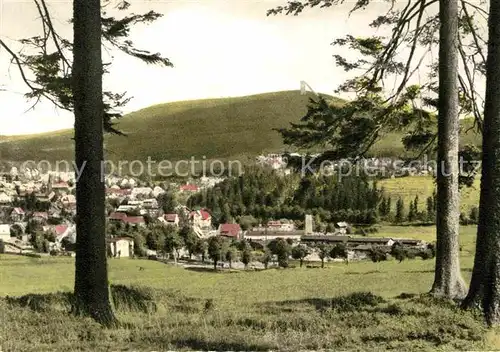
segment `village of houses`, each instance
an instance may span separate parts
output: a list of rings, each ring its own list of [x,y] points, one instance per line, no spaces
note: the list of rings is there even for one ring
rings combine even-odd
[[[250,242],[254,248],[264,247],[266,243],[277,238],[283,238],[293,245],[304,244],[314,248],[316,244],[322,243],[335,244],[342,243],[348,247],[348,260],[365,259],[372,246],[390,248],[396,241],[406,246],[423,249],[427,244],[414,239],[365,237],[351,235],[348,223],[338,222],[334,233],[314,233],[312,216],[306,214],[304,230],[295,228],[294,222],[286,219],[273,220],[250,229],[243,231],[239,224],[220,224],[216,229],[213,225],[209,209],[189,209],[181,204],[171,213],[164,213],[158,203],[158,198],[167,191],[158,185],[150,187],[133,178],[111,176],[106,178],[106,193],[107,203],[117,205],[108,210],[107,218],[109,223],[118,223],[130,227],[147,227],[146,216],[157,223],[179,227],[181,219],[188,219],[186,223],[199,238],[206,239],[216,235]],[[5,253],[20,254],[32,253],[36,251],[32,244],[33,231],[29,230],[30,224],[35,224],[44,234],[51,233],[53,238],[45,255],[74,255],[74,244],[76,240],[76,226],[73,220],[76,213],[76,206],[74,173],[41,173],[35,170],[28,170],[21,175],[16,169],[0,177],[0,238]],[[207,187],[211,187],[224,179],[212,177],[204,177],[182,184],[170,184],[169,189],[175,189],[177,193],[185,198]],[[107,236],[113,257],[125,258],[134,257],[134,238]],[[45,211],[34,211],[19,205],[28,196],[39,204],[45,204]],[[305,259],[309,261],[321,261],[314,249]],[[147,249],[147,257],[156,257],[155,251]],[[180,258],[187,255],[187,251],[180,251]]]

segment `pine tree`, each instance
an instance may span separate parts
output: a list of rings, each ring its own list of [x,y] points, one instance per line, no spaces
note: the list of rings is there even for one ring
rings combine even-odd
[[[414,202],[410,202],[409,207],[408,215],[407,218],[408,222],[413,222],[415,219],[415,213]]]
[[[404,202],[402,198],[399,198],[396,205],[396,215],[395,219],[396,223],[400,223],[403,221],[404,217]]]
[[[432,196],[429,196],[427,199],[427,221],[433,223],[434,223],[435,219],[434,201]]]
[[[387,198],[382,198],[382,200],[379,206],[379,212],[380,216],[385,217],[387,216],[387,211],[386,213],[387,207]]]
[[[386,206],[386,213],[388,217],[390,215],[392,210],[391,199],[390,197],[387,197]]]

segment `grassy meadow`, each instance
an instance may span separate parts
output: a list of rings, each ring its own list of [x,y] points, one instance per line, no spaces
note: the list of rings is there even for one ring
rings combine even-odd
[[[49,257],[37,258],[3,255],[0,259],[0,296],[5,297],[0,300],[0,347],[1,351],[106,350],[281,350],[286,351],[326,349],[380,351],[391,349],[407,351],[424,350],[475,350],[500,348],[500,340],[495,332],[486,330],[478,317],[469,312],[462,312],[451,302],[443,302],[424,295],[430,288],[433,278],[433,261],[413,260],[400,263],[393,261],[379,263],[363,262],[346,264],[330,263],[324,268],[299,268],[222,272],[188,269],[153,261],[133,259],[113,259],[108,262],[113,301],[121,326],[111,329],[103,329],[89,319],[71,317],[68,313],[73,282],[74,259]],[[470,279],[475,227],[464,227],[461,234],[463,275]],[[436,230],[432,227],[422,228],[416,233],[413,228],[381,227],[384,234],[430,238]]]
[[[400,196],[403,200],[407,210],[409,205],[414,199],[417,194],[419,198],[418,206],[420,211],[426,210],[426,204],[427,198],[433,194],[435,187],[434,178],[430,176],[409,176],[390,179],[385,179],[378,181],[377,185],[381,188],[383,187],[385,194],[390,195],[393,201],[392,206],[395,212],[396,201]],[[480,184],[480,180],[479,176],[471,187],[463,187],[461,191],[461,211],[468,214],[471,208],[479,205]]]

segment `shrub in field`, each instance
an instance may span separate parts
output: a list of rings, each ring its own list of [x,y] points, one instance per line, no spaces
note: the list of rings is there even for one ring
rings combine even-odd
[[[293,248],[292,249],[292,257],[295,259],[300,261],[300,267],[304,266],[303,265],[303,262],[305,257],[310,254],[310,252],[309,248],[304,245],[299,245]]]
[[[213,260],[214,264],[214,270],[215,268],[216,270],[218,261],[225,255],[226,242],[224,238],[219,236],[214,236],[209,238],[208,243],[208,253],[209,257]]]
[[[395,242],[391,248],[391,252],[390,253],[392,257],[393,257],[401,263],[406,257],[407,259],[407,252],[403,246],[398,242]]]
[[[375,247],[370,250],[369,255],[370,259],[374,262],[379,262],[388,260],[387,259],[387,253],[382,250],[382,249]]]
[[[229,262],[229,268],[232,268],[232,262],[238,259],[238,252],[236,247],[232,246],[230,246],[226,251],[224,255],[225,255],[225,259]]]
[[[368,306],[373,307],[386,302],[383,298],[374,294],[370,292],[356,292],[346,296],[334,297],[331,302],[332,309],[342,312],[351,312],[360,310],[360,309]]]
[[[417,257],[418,256],[424,260],[432,259],[434,256],[432,251],[428,249],[426,249],[417,253]]]
[[[337,244],[331,248],[329,254],[329,256],[333,259],[339,258],[343,258],[346,262],[347,265],[348,263],[348,252],[347,248],[345,244]]]
[[[252,260],[252,252],[250,247],[248,246],[245,248],[244,248],[241,254],[241,260],[243,264],[244,264],[246,268],[248,265]]]
[[[272,254],[269,249],[266,248],[258,260],[264,265],[265,269],[267,269],[270,261],[272,260]]]
[[[268,243],[268,247],[270,251],[270,252],[278,257],[278,264],[282,267],[288,267],[288,259],[290,255],[291,249],[291,247],[287,241],[282,238],[277,238]],[[285,264],[286,262],[286,266],[282,266]]]

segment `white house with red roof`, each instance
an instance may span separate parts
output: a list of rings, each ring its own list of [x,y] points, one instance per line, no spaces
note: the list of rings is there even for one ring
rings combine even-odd
[[[124,212],[112,212],[108,218],[109,221],[114,222],[123,222],[123,221],[127,216],[128,215]]]
[[[10,219],[14,222],[21,222],[24,220],[25,214],[24,210],[22,208],[18,207],[17,207],[13,209],[10,215]]]
[[[221,236],[233,238],[238,239],[240,239],[242,235],[242,230],[239,224],[229,224],[225,223],[227,224],[220,224],[218,230],[218,234]]]
[[[163,222],[168,225],[172,225],[177,227],[179,226],[179,222],[180,220],[178,214],[174,213],[170,213],[168,214],[164,214],[164,216],[160,219],[163,219]]]
[[[52,190],[61,193],[65,193],[69,192],[70,187],[68,183],[63,181],[55,183],[54,182],[51,186]]]
[[[138,226],[142,227],[146,225],[145,220],[143,216],[126,216],[122,221],[123,223],[128,224],[131,226],[140,227]]]
[[[192,225],[203,229],[204,228],[210,228],[212,225],[212,219],[210,213],[205,209],[202,209],[190,212],[189,217],[189,219]]]
[[[46,212],[34,212],[32,215],[32,219],[35,221],[40,222],[42,223],[47,221],[48,219],[48,213]]]

